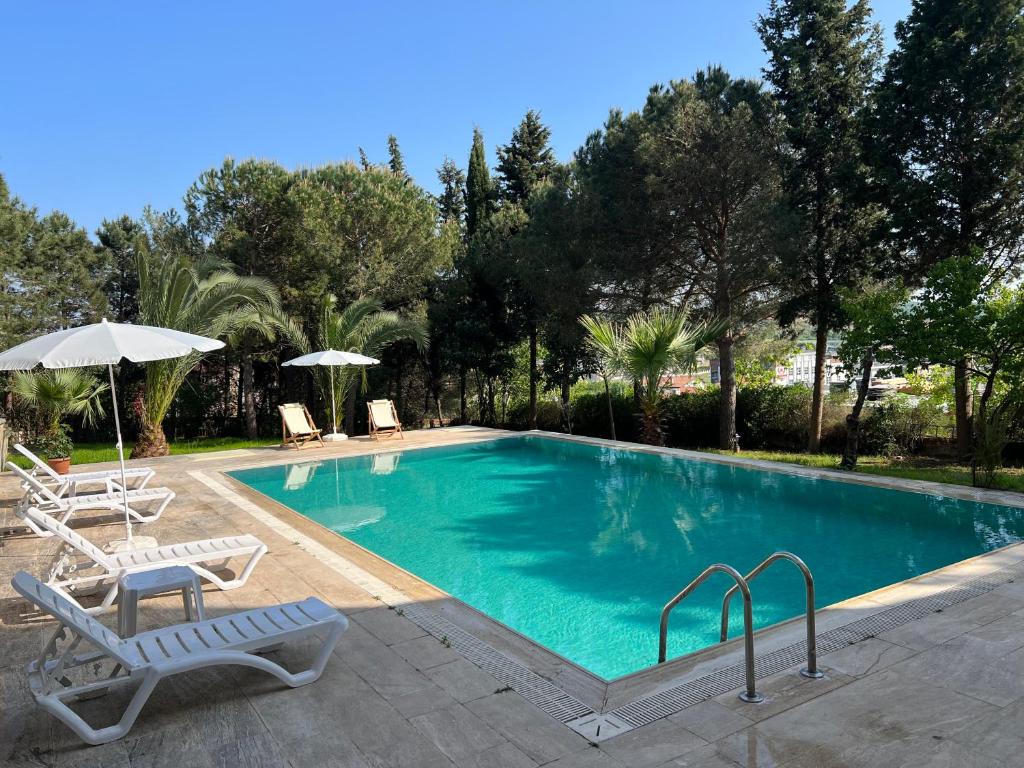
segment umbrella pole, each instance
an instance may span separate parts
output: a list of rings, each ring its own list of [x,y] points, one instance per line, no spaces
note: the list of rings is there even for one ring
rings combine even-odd
[[[121,482],[124,506],[126,530],[126,545],[130,547],[132,538],[132,528],[130,518],[128,496],[128,488],[126,478],[126,471],[118,407],[112,363],[108,364],[108,368],[113,405],[113,409],[117,439],[117,446],[120,464]]]
[[[335,393],[333,374],[333,367],[328,367],[331,384],[332,417],[332,422],[333,434],[337,434],[337,420],[336,416]]]

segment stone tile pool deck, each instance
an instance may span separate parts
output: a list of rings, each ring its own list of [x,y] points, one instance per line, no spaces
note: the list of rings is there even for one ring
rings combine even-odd
[[[479,652],[467,653],[422,628],[422,616],[440,616],[600,714],[738,661],[740,651],[735,642],[676,664],[605,685],[351,544],[231,482],[220,473],[240,467],[492,438],[496,431],[467,428],[408,432],[405,442],[356,439],[323,449],[262,449],[173,457],[153,461],[158,482],[179,494],[162,517],[144,529],[163,544],[249,531],[270,546],[246,587],[228,592],[203,591],[210,616],[315,595],[342,610],[352,622],[318,683],[292,690],[254,670],[222,667],[176,676],[160,685],[128,737],[112,744],[86,748],[66,727],[34,706],[23,670],[54,625],[14,593],[8,582],[17,569],[43,574],[58,545],[23,533],[9,508],[20,492],[8,473],[0,481],[0,764],[15,766],[477,766],[484,768],[544,766],[759,766],[995,766],[1024,764],[1024,545],[1016,545],[818,613],[818,635],[920,597],[949,591],[980,577],[988,580],[985,590],[820,657],[825,680],[800,678],[797,665],[757,680],[766,702],[746,705],[730,690],[595,744],[510,687],[501,669],[492,674]],[[180,621],[180,603],[167,596],[140,605],[140,629]],[[758,656],[791,643],[804,629],[797,621],[758,634]],[[92,722],[113,720],[124,700],[110,696],[77,705]],[[111,525],[89,527],[86,534],[98,543],[118,538],[122,530],[111,517]],[[287,647],[273,655],[284,664],[306,658],[303,647]],[[1005,494],[990,500],[1024,504],[1020,496]]]

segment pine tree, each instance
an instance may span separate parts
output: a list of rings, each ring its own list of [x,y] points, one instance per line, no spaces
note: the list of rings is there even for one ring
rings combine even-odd
[[[461,228],[466,211],[466,176],[451,158],[446,157],[441,167],[437,172],[439,180],[442,186],[442,191],[438,199],[439,218],[442,223],[456,222]]]
[[[866,241],[877,225],[877,209],[862,202],[865,177],[863,138],[864,116],[881,55],[880,29],[871,22],[869,1],[858,0],[847,8],[846,0],[771,0],[768,13],[759,17],[757,27],[770,61],[764,72],[786,120],[789,161],[782,182],[802,230],[803,247],[796,250],[787,267],[795,296],[784,308],[784,320],[806,313],[816,325],[816,354],[809,450],[819,449],[824,401],[826,353],[829,331],[840,326],[842,315],[837,289],[854,284],[868,266],[864,254]]]
[[[482,134],[478,128],[474,128],[473,140],[468,167],[466,189],[466,238],[471,238],[493,210],[494,194]]]
[[[885,197],[893,212],[896,237],[913,257],[915,271],[920,275],[933,264],[978,250],[995,277],[1014,267],[1024,256],[1024,21],[1019,0],[918,0],[907,20],[896,26],[897,49],[890,56],[878,93],[872,133],[883,176]],[[967,377],[967,360],[956,363],[956,427],[959,454],[965,459],[971,450],[972,390]]]
[[[110,220],[104,219],[95,234],[107,258],[105,283],[104,288],[111,317],[118,322],[134,322],[138,313],[137,298],[138,285],[136,263],[141,253],[149,250],[149,242],[142,224],[123,214],[119,219]]]
[[[527,200],[539,183],[549,178],[556,167],[556,163],[553,151],[549,145],[550,129],[541,122],[539,113],[530,109],[514,132],[508,145],[499,147],[497,151],[499,159],[497,169],[500,179],[500,187],[502,198],[509,201],[522,204]]]
[[[405,165],[403,156],[400,149],[397,137],[394,135],[388,135],[389,169],[397,176],[408,178],[408,174]]]

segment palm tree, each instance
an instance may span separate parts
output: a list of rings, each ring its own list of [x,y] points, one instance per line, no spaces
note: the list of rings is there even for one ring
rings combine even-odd
[[[18,371],[13,373],[10,388],[16,398],[26,406],[37,411],[43,424],[46,436],[53,436],[63,431],[65,418],[76,416],[81,417],[84,424],[95,424],[105,413],[101,398],[109,386],[101,382],[97,376],[82,368],[44,369],[38,371]]]
[[[586,315],[579,319],[587,334],[584,341],[594,356],[599,374],[603,380],[607,405],[611,439],[617,440],[613,406],[610,391],[609,379],[618,369],[618,357],[622,342],[619,336],[617,326],[606,318],[595,317]]]
[[[696,354],[721,334],[725,325],[722,321],[703,322],[692,325],[688,323],[688,312],[683,308],[657,308],[649,311],[634,313],[621,325],[591,319],[590,325],[598,332],[596,337],[588,326],[592,345],[599,345],[608,368],[632,378],[640,384],[643,423],[641,439],[647,444],[661,445],[665,442],[661,426],[660,413],[665,376],[673,371],[692,370],[696,363]]]
[[[172,255],[142,255],[137,261],[139,280],[139,323],[176,329],[213,338],[222,338],[261,324],[263,315],[279,311],[279,295],[271,282],[259,277],[237,275],[222,262],[205,257],[195,261],[186,256]],[[193,370],[203,356],[199,352],[184,357],[146,363],[145,387],[142,398],[140,434],[132,452],[132,458],[166,455],[169,451],[163,428],[163,421],[187,375]]]
[[[426,323],[423,319],[385,310],[377,299],[367,297],[358,299],[339,310],[337,297],[327,294],[319,307],[319,321],[315,344],[321,350],[332,349],[377,357],[386,346],[398,341],[412,340],[421,351],[426,349],[428,336]],[[322,398],[331,391],[331,379],[343,403],[350,403],[352,407],[347,407],[346,430],[350,432],[357,382],[366,387],[366,373],[363,367],[342,366],[338,367],[316,367],[314,377]],[[303,353],[313,352],[311,343],[305,336],[297,339],[293,333],[288,336],[295,341]],[[331,424],[336,429],[338,424]]]

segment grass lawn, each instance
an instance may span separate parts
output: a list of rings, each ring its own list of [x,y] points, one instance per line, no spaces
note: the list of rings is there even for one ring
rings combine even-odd
[[[253,440],[230,437],[206,438],[173,442],[169,445],[171,455],[199,453],[279,445],[280,439],[269,438]],[[79,443],[75,445],[72,457],[73,464],[84,464],[117,460],[117,452],[115,447],[112,443]],[[11,449],[8,454],[8,458],[24,468],[29,468],[32,463]],[[129,455],[134,443],[125,442],[125,456]]]
[[[944,463],[937,460],[922,458],[900,459],[877,456],[861,456],[855,471],[862,473],[971,486],[971,471],[969,466]],[[818,468],[838,469],[841,456],[831,454],[811,454],[765,451],[741,451],[739,455],[747,458],[783,462]],[[1024,468],[1006,468],[1000,471],[996,488],[1024,492]],[[732,455],[729,451],[715,450],[710,452]]]

